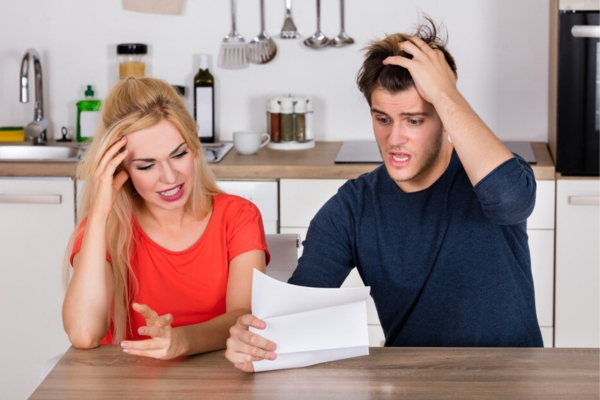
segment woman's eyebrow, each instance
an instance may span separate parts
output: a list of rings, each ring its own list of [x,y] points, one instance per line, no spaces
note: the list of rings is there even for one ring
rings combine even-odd
[[[132,160],[133,161],[137,161],[150,162],[157,161],[153,158],[137,158]],[[182,146],[186,144],[186,142],[183,142],[175,148],[169,155],[171,156],[175,155]]]

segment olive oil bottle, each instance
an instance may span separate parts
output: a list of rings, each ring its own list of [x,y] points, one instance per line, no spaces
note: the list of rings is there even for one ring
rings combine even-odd
[[[208,55],[202,53],[199,57],[199,70],[194,79],[194,117],[199,127],[198,135],[201,142],[206,143],[213,143],[215,139],[214,112],[214,78],[208,68]]]
[[[87,88],[85,92],[85,99],[77,102],[77,122],[76,137],[78,142],[83,142],[88,140],[93,137],[100,121],[100,115],[101,101],[94,98],[94,92],[91,85],[87,85]]]

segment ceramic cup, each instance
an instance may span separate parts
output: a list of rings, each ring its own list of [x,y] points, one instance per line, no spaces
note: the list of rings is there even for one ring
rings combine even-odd
[[[251,131],[239,131],[233,133],[233,141],[235,149],[241,154],[245,155],[249,155],[254,154],[261,148],[265,146],[270,140],[270,136],[266,133],[257,132]]]

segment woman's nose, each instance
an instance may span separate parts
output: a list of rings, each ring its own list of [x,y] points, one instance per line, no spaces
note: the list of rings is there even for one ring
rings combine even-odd
[[[162,177],[161,175],[162,180],[166,183],[173,183],[176,181],[177,175],[176,171],[173,169],[169,163],[164,163],[163,167],[162,168]]]

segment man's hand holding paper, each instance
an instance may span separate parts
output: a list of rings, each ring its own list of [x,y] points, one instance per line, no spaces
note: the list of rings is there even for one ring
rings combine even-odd
[[[336,289],[310,288],[291,285],[274,280],[255,270],[253,278],[252,316],[246,315],[239,318],[237,323],[230,331],[232,336],[228,339],[226,356],[238,368],[246,372],[302,367],[324,362],[368,354],[368,337],[366,313],[366,300],[369,295],[369,287]]]

